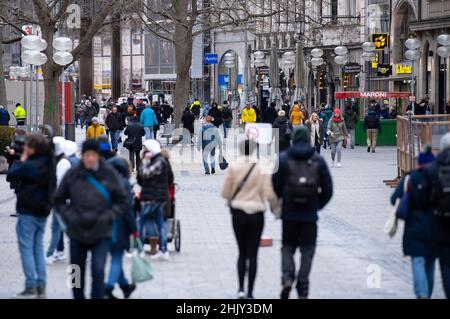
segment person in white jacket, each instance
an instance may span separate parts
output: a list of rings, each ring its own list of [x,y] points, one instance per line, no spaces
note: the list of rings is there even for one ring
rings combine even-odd
[[[53,142],[55,146],[55,154],[57,163],[56,168],[57,187],[60,184],[64,176],[71,167],[78,161],[76,159],[77,145],[74,141],[67,140],[60,136],[53,137]],[[51,238],[46,257],[47,255],[46,261],[48,265],[65,259],[63,233],[55,211],[52,211]]]

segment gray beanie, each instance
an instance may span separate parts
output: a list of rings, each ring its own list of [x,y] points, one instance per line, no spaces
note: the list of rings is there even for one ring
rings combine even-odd
[[[443,135],[440,141],[440,151],[443,151],[450,148],[450,132],[447,132],[447,133]]]
[[[300,143],[298,142],[308,143],[309,141],[309,132],[307,128],[303,126],[300,127],[295,129],[291,135],[291,138],[293,143]]]

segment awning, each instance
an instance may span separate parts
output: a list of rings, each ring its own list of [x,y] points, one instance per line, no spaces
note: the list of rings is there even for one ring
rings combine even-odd
[[[366,92],[354,91],[339,91],[335,92],[335,94],[336,99],[353,98],[373,99],[380,98],[394,98],[409,99],[410,93],[408,92],[398,92],[376,91],[370,91]]]

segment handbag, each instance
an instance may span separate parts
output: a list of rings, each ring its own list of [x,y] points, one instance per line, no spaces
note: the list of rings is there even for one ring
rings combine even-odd
[[[410,208],[410,204],[411,198],[410,192],[408,192],[408,187],[410,179],[410,175],[406,175],[404,181],[403,195],[400,201],[396,211],[396,215],[398,219],[405,220],[407,219],[408,213]]]
[[[129,149],[129,150],[133,148],[135,143],[135,137],[130,138],[129,136],[123,143],[123,147]]]
[[[228,206],[232,207],[231,206],[231,203],[237,195],[241,190],[244,185],[248,179],[251,173],[255,167],[256,165],[256,163],[253,163],[251,167],[245,176],[238,185],[238,186],[232,196],[228,202]]]
[[[396,213],[398,206],[400,202],[400,198],[398,198],[395,203],[394,206],[394,207],[387,221],[384,226],[384,232],[389,235],[390,238],[392,238],[395,234],[397,230],[398,222]]]
[[[145,257],[141,257],[141,252],[143,251],[142,244],[139,238],[133,238],[131,235],[130,240],[130,249],[132,253],[131,270],[131,278],[133,283],[138,283],[148,281],[153,279],[152,270],[149,261]],[[135,241],[138,244],[135,248]]]

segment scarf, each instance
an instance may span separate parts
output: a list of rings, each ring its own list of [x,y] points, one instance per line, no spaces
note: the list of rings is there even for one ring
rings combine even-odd
[[[342,122],[341,121],[341,120],[340,116],[339,118],[336,118],[334,115],[333,117],[333,122],[338,123]]]

